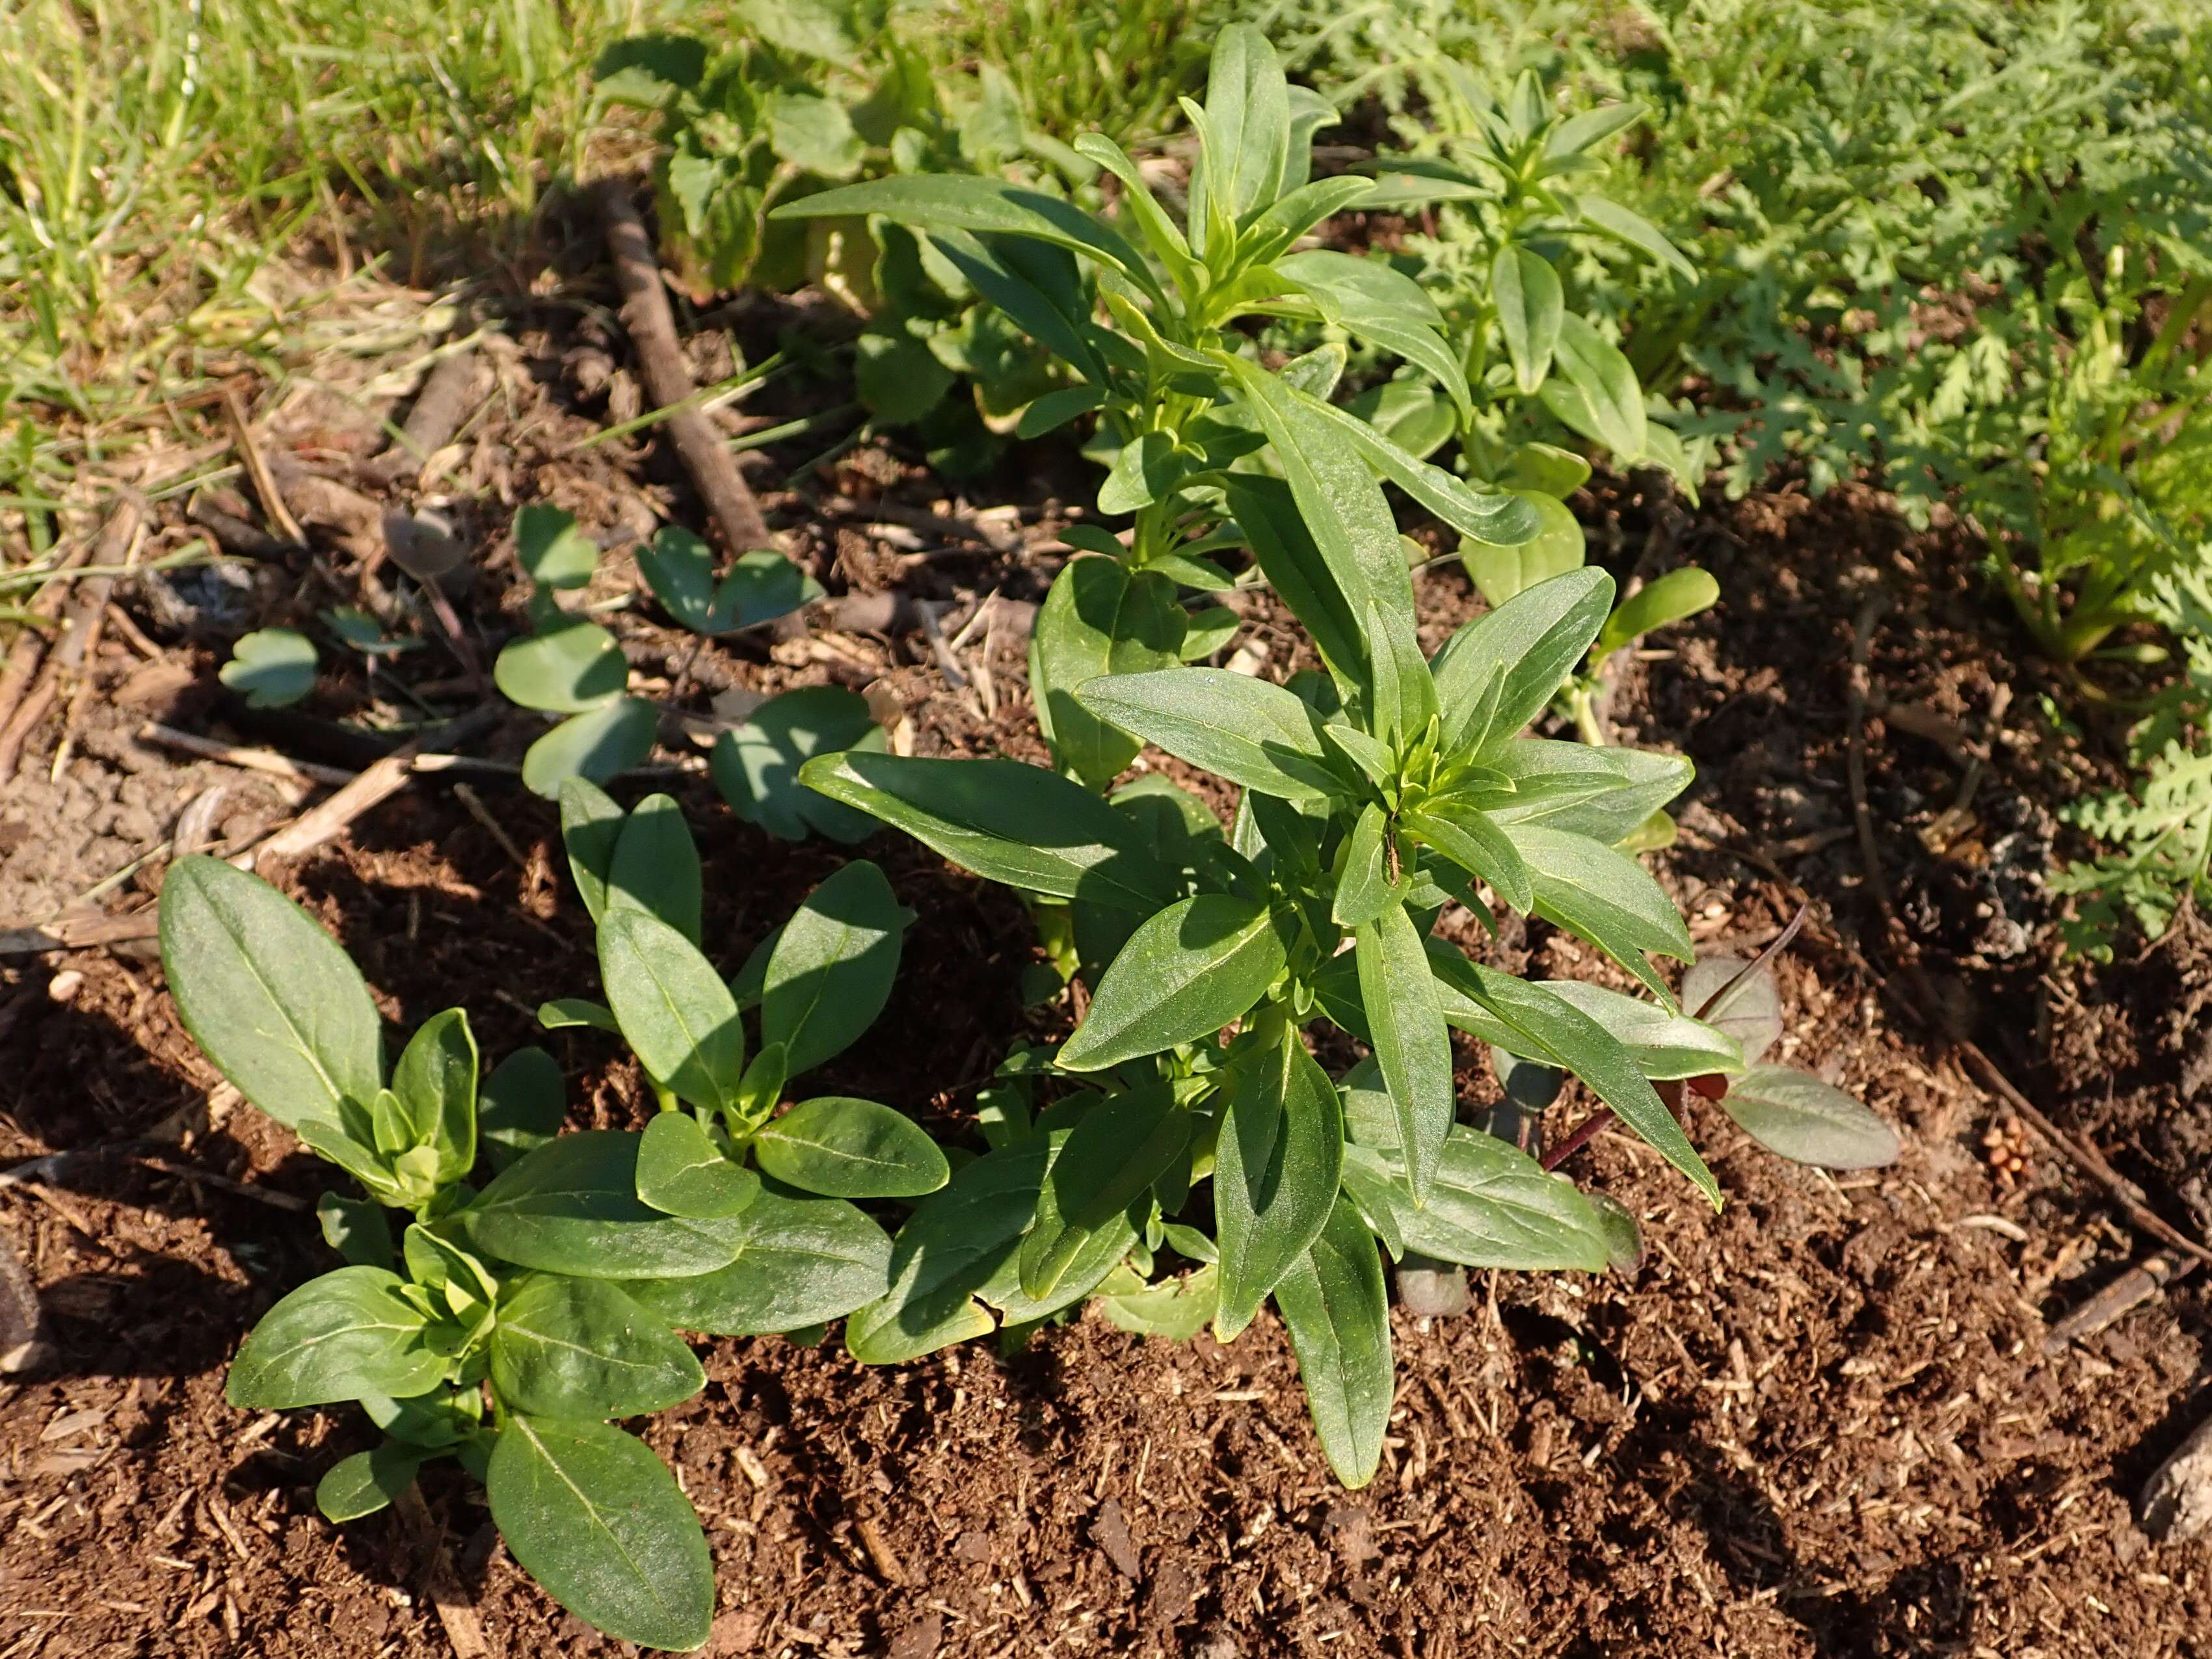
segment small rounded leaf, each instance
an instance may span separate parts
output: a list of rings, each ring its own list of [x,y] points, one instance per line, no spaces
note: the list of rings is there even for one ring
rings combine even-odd
[[[531,745],[523,760],[523,782],[532,793],[549,799],[556,795],[562,780],[574,776],[601,782],[643,762],[651,751],[659,726],[653,704],[641,698],[621,697],[562,722]]]
[[[279,708],[301,701],[313,688],[318,660],[316,648],[307,637],[290,629],[274,628],[248,633],[238,641],[231,658],[218,672],[222,683],[244,696],[249,706],[258,709]]]
[[[628,684],[629,665],[612,635],[588,621],[556,614],[541,631],[511,642],[501,651],[494,665],[494,679],[501,694],[523,707],[553,713],[572,714],[595,708],[619,696]]]

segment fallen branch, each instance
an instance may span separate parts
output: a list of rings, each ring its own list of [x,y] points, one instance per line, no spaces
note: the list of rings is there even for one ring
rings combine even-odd
[[[686,404],[697,391],[684,359],[653,246],[623,180],[603,179],[594,194],[623,301],[621,314],[638,355],[646,389],[656,405],[672,410],[665,422],[675,446],[732,555],[777,546],[757,502],[717,428],[696,406]]]
[[[473,344],[463,344],[440,359],[427,377],[405,422],[384,452],[368,465],[368,473],[383,483],[395,483],[413,469],[418,477],[434,456],[453,441],[478,401],[481,364]]]
[[[67,629],[51,652],[40,629],[27,627],[19,635],[0,673],[0,784],[13,779],[23,746],[57,699],[63,671],[81,662],[89,642],[89,629],[103,613],[114,577],[105,574],[88,579]],[[95,541],[64,561],[27,607],[36,616],[58,616],[70,592],[70,574],[90,560],[100,568],[119,568],[136,542],[143,520],[143,502],[133,493],[120,497]],[[88,609],[85,599],[95,592],[99,601]]]
[[[495,722],[501,711],[489,705],[471,712],[406,744],[371,765],[319,805],[233,861],[258,861],[261,857],[295,858],[319,847],[406,785],[416,760],[434,746],[441,748],[474,736]]]

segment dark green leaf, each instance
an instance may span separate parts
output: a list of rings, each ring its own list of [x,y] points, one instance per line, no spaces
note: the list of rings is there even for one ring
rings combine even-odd
[[[513,1053],[493,1071],[482,1087],[477,1126],[482,1151],[496,1174],[558,1134],[565,1122],[567,1108],[564,1082],[557,1061],[544,1049],[527,1046]]]
[[[226,1400],[240,1409],[281,1410],[356,1399],[367,1392],[404,1397],[426,1392],[445,1378],[446,1360],[424,1346],[425,1316],[400,1294],[402,1280],[380,1267],[351,1266],[333,1271],[290,1292],[264,1315],[241,1346],[227,1377]]]
[[[908,1198],[933,1192],[945,1185],[951,1173],[945,1155],[914,1121],[888,1106],[856,1097],[822,1097],[800,1103],[760,1129],[752,1144],[762,1169],[781,1182],[805,1191],[836,1198]]]
[[[317,1200],[317,1217],[325,1241],[348,1264],[388,1267],[396,1261],[396,1249],[384,1206],[377,1201],[349,1199],[334,1191],[326,1191]]]
[[[762,1187],[758,1177],[726,1157],[696,1121],[681,1111],[663,1110],[648,1123],[641,1138],[636,1164],[637,1197],[651,1208],[672,1215],[708,1220],[738,1217],[757,1199]]]
[[[1170,579],[1151,571],[1133,574],[1117,559],[1086,556],[1071,560],[1055,580],[1037,617],[1032,647],[1032,690],[1041,724],[1060,763],[1093,788],[1104,788],[1127,767],[1140,748],[1139,740],[1103,721],[1077,698],[1081,688],[1099,677],[1170,668],[1178,662],[1186,620]]]
[[[1634,642],[1644,635],[1697,615],[1711,607],[1719,598],[1719,585],[1709,572],[1691,565],[1667,572],[1625,600],[1612,613],[1593,647],[1593,655],[1601,659]]]
[[[563,589],[580,587],[589,583],[600,555],[597,544],[580,528],[572,514],[545,503],[532,503],[520,509],[513,522],[517,558],[531,580],[548,588]]]
[[[623,696],[564,720],[532,744],[524,757],[522,777],[526,787],[542,797],[553,798],[564,779],[576,776],[601,782],[642,763],[651,752],[658,732],[658,712],[653,703],[641,698]]]
[[[1332,918],[1340,927],[1355,927],[1376,920],[1397,894],[1386,862],[1386,845],[1389,834],[1389,820],[1380,803],[1370,802],[1363,808],[1345,844],[1342,866],[1332,905]]]
[[[1449,1036],[1423,942],[1401,902],[1355,933],[1358,982],[1378,1068],[1399,1113],[1412,1192],[1417,1203],[1425,1201],[1447,1131],[1456,1115]]]
[[[437,1154],[436,1180],[442,1185],[465,1177],[477,1159],[478,1053],[465,1011],[453,1008],[434,1017],[416,1030],[395,1065],[391,1088],[407,1117],[412,1146],[431,1146]]]
[[[1589,432],[1625,461],[1633,461],[1644,453],[1647,422],[1640,386],[1626,357],[1579,313],[1569,313],[1562,316],[1556,359],[1560,371],[1581,397],[1581,407],[1592,430]],[[1567,415],[1549,395],[1546,400],[1564,420]]]
[[[531,1273],[508,1286],[501,1295],[489,1350],[490,1380],[501,1401],[511,1410],[532,1415],[578,1419],[622,1418],[664,1410],[690,1398],[704,1386],[704,1372],[687,1345],[613,1283]]]
[[[1188,898],[1159,911],[1139,927],[1097,985],[1085,1019],[1060,1052],[1059,1065],[1068,1071],[1097,1071],[1212,1035],[1256,1004],[1285,963],[1285,950],[1265,902],[1210,893]]]
[[[470,1241],[483,1252],[519,1266],[589,1278],[626,1279],[662,1274],[676,1277],[711,1271],[732,1261],[744,1237],[741,1218],[705,1220],[665,1216],[637,1198],[638,1134],[595,1130],[559,1136],[501,1173],[459,1217]]]
[[[1357,1490],[1372,1479],[1377,1467],[1395,1390],[1387,1297],[1376,1242],[1349,1199],[1339,1198],[1312,1246],[1274,1287],[1275,1301],[1291,1335],[1318,1437],[1332,1469],[1346,1486]]]
[[[714,1568],[696,1516],[666,1468],[644,1443],[605,1424],[545,1419],[514,1413],[504,1423],[487,1468],[487,1494],[495,1522],[514,1559],[568,1610],[611,1636],[656,1648],[689,1650],[703,1644],[709,1634],[715,1603]]]
[[[1340,1184],[1344,1146],[1340,1106],[1335,1089],[1307,1050],[1296,1026],[1277,1020],[1237,1054],[1224,1096],[1226,1111],[1218,1133],[1213,1187],[1222,1273],[1217,1332],[1224,1341],[1241,1333],[1270,1291],[1299,1262],[1328,1218]]]
[[[677,802],[666,794],[653,794],[639,802],[623,824],[609,867],[605,902],[607,906],[629,905],[657,918],[695,944],[700,943],[702,887],[698,853]]]
[[[711,759],[715,787],[739,817],[785,840],[802,840],[811,830],[847,844],[864,839],[874,828],[870,819],[819,795],[799,782],[799,769],[811,757],[854,749],[881,750],[885,740],[862,697],[840,686],[814,686],[784,693],[757,708],[747,723],[720,736]]]
[[[264,882],[217,859],[192,854],[173,863],[164,877],[160,908],[160,936],[164,970],[185,1028],[215,1066],[258,1109],[290,1127],[313,1118],[336,1128],[343,1123],[344,1102],[367,1108],[381,1085],[383,1066],[380,1018],[360,974],[346,954],[305,912]]]
[[[539,631],[511,642],[500,652],[494,666],[495,681],[502,695],[521,706],[550,713],[573,714],[597,708],[621,694],[628,684],[629,665],[612,635],[585,619],[556,613],[547,618]]]
[[[739,1218],[739,1250],[733,1262],[709,1273],[681,1278],[631,1280],[623,1286],[633,1297],[672,1327],[714,1334],[737,1335],[791,1331],[845,1316],[883,1297],[888,1290],[892,1242],[878,1225],[851,1204],[837,1200],[796,1196],[770,1186]]]
[[[608,878],[626,818],[623,810],[595,783],[578,775],[562,779],[558,792],[563,845],[572,875],[591,918],[596,923],[605,908]]]
[[[1311,710],[1291,692],[1249,676],[1225,670],[1180,667],[1092,680],[1077,696],[1083,706],[1103,720],[1244,787],[1290,800],[1316,800],[1342,790]]]
[[[1556,740],[1522,738],[1492,751],[1486,760],[1514,782],[1515,793],[1486,802],[1485,808],[1498,823],[1514,826],[1534,826],[1583,836],[1611,846],[1633,833],[1649,817],[1687,787],[1695,770],[1685,757],[1615,747],[1603,747]]]
[[[726,982],[692,942],[672,927],[641,910],[611,905],[599,926],[598,944],[602,980],[622,1032],[650,1077],[688,1103],[714,1109],[736,1106],[746,1055],[739,1013]]]
[[[810,763],[804,774],[808,786],[848,805],[875,815],[975,873],[1025,890],[1152,913],[1182,896],[1182,884],[1144,849],[1141,837],[1127,818],[1081,786],[1043,769],[1009,760],[921,759],[849,752]]]
[[[1469,537],[1462,542],[1466,565],[1488,604],[1499,607],[1537,585],[1583,567],[1586,545],[1580,525],[1563,502],[1542,493],[1529,491],[1518,495],[1536,516],[1540,527],[1530,540],[1514,545],[1498,545]]]
[[[1656,882],[1631,857],[1589,838],[1535,825],[1517,825],[1511,839],[1527,862],[1534,883],[1535,913],[1576,933],[1631,970],[1665,1001],[1671,1004],[1671,994],[1645,954],[1655,951],[1687,962],[1694,960],[1695,951],[1678,909]]]
[[[878,866],[856,860],[823,881],[782,927],[767,963],[763,982],[762,1031],[763,1044],[783,1044],[787,1078],[808,1072],[842,1052],[872,1024],[884,1006],[897,973],[902,934],[912,917],[899,904]]]
[[[1541,386],[1550,370],[1554,349],[1559,336],[1564,304],[1561,283],[1549,263],[1528,249],[1510,246],[1500,247],[1492,267],[1492,298],[1514,370],[1516,387],[1525,396],[1533,396]]]
[[[1431,665],[1444,714],[1447,738],[1455,748],[1486,736],[1468,730],[1466,723],[1490,678],[1502,665],[1506,684],[1486,736],[1492,741],[1516,734],[1547,705],[1584,654],[1610,610],[1614,587],[1608,573],[1587,567],[1540,582],[1458,629],[1439,652]]]

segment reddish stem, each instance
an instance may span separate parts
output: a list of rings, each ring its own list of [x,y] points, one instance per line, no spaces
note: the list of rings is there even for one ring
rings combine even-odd
[[[1547,1172],[1557,1169],[1562,1163],[1589,1143],[1615,1115],[1610,1107],[1601,1106],[1540,1160],[1542,1168]],[[1679,1116],[1684,1085],[1677,1079],[1656,1083],[1655,1089],[1672,1115]]]

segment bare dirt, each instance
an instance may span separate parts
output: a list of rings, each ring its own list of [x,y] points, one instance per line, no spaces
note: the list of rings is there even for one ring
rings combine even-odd
[[[1364,1655],[2189,1656],[2212,1651],[2212,1545],[2153,1543],[2132,1518],[2141,1481],[2210,1409],[2203,1281],[2190,1279],[2087,1342],[2046,1352],[2050,1323],[2144,1251],[2102,1193],[2008,1118],[1942,1054],[1942,1032],[1974,1035],[2059,1121],[2096,1141],[2185,1226],[2212,1146],[2203,1019],[2212,963],[2203,926],[2111,970],[2053,970],[2038,873],[2051,858],[2048,781],[2106,763],[2039,726],[2032,667],[2010,650],[1956,537],[1911,534],[1862,492],[1683,507],[1620,484],[1578,501],[1599,556],[1624,577],[1696,557],[1722,579],[1721,606],[1621,676],[1607,714],[1621,740],[1681,749],[1700,763],[1678,846],[1654,860],[1710,949],[1756,949],[1809,893],[1817,921],[1784,964],[1790,1059],[1859,1094],[1905,1135],[1897,1168],[1840,1178],[1779,1164],[1707,1107],[1692,1122],[1729,1198],[1716,1216],[1637,1144],[1604,1136],[1573,1167],[1643,1218],[1648,1257],[1628,1275],[1477,1275],[1471,1314],[1395,1322],[1400,1388],[1381,1475],[1357,1494],[1327,1479],[1279,1325],[1266,1316],[1233,1346],[1150,1342],[1079,1318],[1007,1358],[974,1346],[889,1370],[774,1338],[706,1344],[706,1393],[647,1427],[707,1522],[721,1590],[714,1655]],[[262,1309],[328,1261],[306,1207],[331,1176],[249,1109],[226,1110],[142,945],[9,959],[0,972],[0,1165],[71,1148],[87,1156],[0,1188],[0,1229],[38,1285],[57,1354],[46,1372],[0,1386],[0,1656],[598,1655],[623,1650],[553,1607],[500,1548],[477,1492],[449,1465],[426,1474],[427,1531],[392,1513],[337,1529],[314,1511],[314,1480],[368,1435],[355,1413],[241,1413],[222,1402],[223,1365]],[[590,928],[562,872],[550,808],[484,782],[491,829],[443,784],[422,781],[273,878],[333,927],[400,1022],[464,999],[491,1056],[539,1038],[530,1010],[588,981]],[[216,832],[245,841],[291,810],[266,779],[205,762],[180,766],[132,736],[143,719],[265,734],[214,687],[207,640],[145,610],[152,658],[115,642],[58,784],[51,721],[0,813],[5,913],[34,920],[146,857],[95,903],[143,906],[179,810],[223,786]],[[919,916],[892,1007],[830,1079],[957,1133],[999,1050],[1024,1024],[1018,984],[1034,934],[1013,901],[888,836],[868,846]],[[635,656],[703,710],[717,689],[882,678],[906,708],[920,750],[1034,752],[1018,631],[978,630],[956,691],[921,641],[832,636],[683,665],[641,620]],[[684,500],[650,450],[560,458],[619,407],[583,351],[526,336],[502,371],[527,393],[460,459],[489,525],[520,499],[560,499],[602,529]],[[904,545],[867,514],[829,512],[831,495],[933,511],[939,492],[914,469],[865,449],[768,501],[835,588],[1035,597],[1042,572],[1024,547]],[[678,786],[705,849],[716,953],[733,964],[841,854],[770,842],[734,819],[694,775]],[[1923,1028],[1856,964],[1884,952],[1845,787],[1854,638],[1866,641],[1868,808],[1902,915],[1942,994]],[[636,1121],[639,1083],[598,1038],[561,1035],[576,1123]],[[462,599],[487,660],[513,581],[495,547]],[[1011,468],[971,492],[1048,520],[1053,483]],[[1532,927],[1515,955],[1553,975],[1596,971],[1574,941]],[[1434,632],[1474,610],[1462,577],[1424,580]],[[263,584],[258,622],[329,602],[302,580]],[[361,713],[375,691],[348,670],[309,708]],[[1489,1097],[1486,1061],[1462,1047],[1465,1097]],[[1279,672],[1293,646],[1259,611]]]

